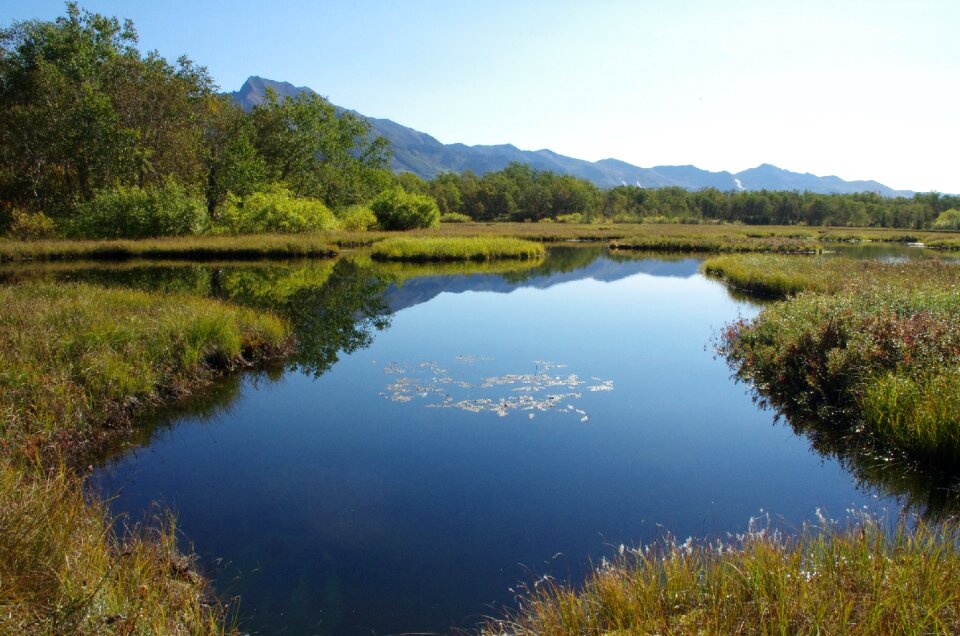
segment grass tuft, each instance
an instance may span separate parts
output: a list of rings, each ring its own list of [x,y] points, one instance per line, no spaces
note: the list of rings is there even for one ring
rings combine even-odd
[[[844,528],[828,520],[824,526],[807,528],[798,536],[786,536],[768,527],[754,526],[729,542],[681,542],[671,539],[638,550],[622,549],[614,562],[603,561],[579,590],[545,578],[528,587],[518,600],[520,609],[499,620],[490,620],[478,631],[485,636],[557,636],[649,634],[699,635],[838,634],[872,636],[878,634],[954,634],[960,632],[960,531],[955,521],[936,527],[919,522],[913,529],[902,523],[890,531],[868,516]]]
[[[427,237],[392,237],[374,244],[371,250],[372,258],[378,260],[388,260],[422,262],[431,261],[484,261],[502,259],[537,259],[545,257],[545,249],[542,244],[514,238],[500,237],[445,238]]]

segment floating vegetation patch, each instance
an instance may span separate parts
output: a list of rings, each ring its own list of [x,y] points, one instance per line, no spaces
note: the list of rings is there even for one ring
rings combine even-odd
[[[575,414],[583,422],[590,420],[587,412],[576,404],[585,392],[598,392],[613,391],[613,381],[599,378],[582,379],[577,374],[561,371],[566,365],[540,360],[532,362],[534,370],[528,373],[512,373],[496,376],[483,375],[483,363],[493,361],[489,357],[462,355],[456,357],[450,369],[431,361],[420,362],[412,366],[390,363],[383,371],[394,378],[380,395],[386,399],[397,402],[425,401],[428,408],[449,408],[476,413],[491,412],[503,417],[513,412],[525,412],[530,420],[540,413],[550,412]]]

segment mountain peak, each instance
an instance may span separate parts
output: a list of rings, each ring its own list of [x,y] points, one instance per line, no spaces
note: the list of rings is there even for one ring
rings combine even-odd
[[[524,163],[535,169],[571,175],[591,181],[601,187],[636,185],[648,188],[679,187],[689,190],[715,188],[724,191],[747,190],[792,190],[829,193],[877,192],[885,196],[912,196],[913,192],[897,191],[874,181],[845,181],[836,177],[825,177],[791,172],[768,163],[734,174],[726,171],[712,172],[689,165],[661,166],[642,168],[614,158],[592,162],[561,155],[548,149],[534,151],[522,150],[511,144],[467,146],[461,143],[443,144],[431,136],[387,119],[376,119],[355,113],[369,122],[374,132],[390,140],[392,149],[391,168],[397,172],[412,172],[427,180],[445,172],[462,172],[468,170],[480,175],[499,170],[514,162]],[[228,95],[248,111],[265,99],[267,89],[272,88],[279,97],[295,97],[302,93],[316,93],[312,89],[251,75],[240,89]],[[339,113],[347,109],[337,107]]]

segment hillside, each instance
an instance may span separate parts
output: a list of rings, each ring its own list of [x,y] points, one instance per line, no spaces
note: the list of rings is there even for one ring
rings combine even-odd
[[[827,194],[834,193],[877,192],[884,196],[912,196],[912,192],[895,190],[875,181],[846,181],[835,176],[819,176],[808,173],[796,173],[768,164],[736,173],[706,171],[691,165],[642,168],[613,158],[592,162],[561,155],[547,149],[533,151],[520,149],[510,144],[486,145],[444,144],[427,134],[386,119],[375,118],[356,113],[369,121],[376,132],[391,141],[393,155],[390,166],[396,171],[410,171],[428,180],[443,172],[459,172],[470,170],[479,175],[502,169],[512,162],[525,163],[536,169],[572,175],[589,180],[601,187],[611,187],[619,185],[639,185],[646,188],[675,186],[690,190],[712,187],[721,190],[768,190],[807,191]],[[279,96],[295,96],[302,92],[316,92],[309,88],[253,76],[249,78],[240,89],[228,94],[247,110],[264,100],[268,88],[272,88]]]

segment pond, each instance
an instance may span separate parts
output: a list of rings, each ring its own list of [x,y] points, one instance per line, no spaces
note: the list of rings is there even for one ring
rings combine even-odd
[[[665,536],[723,537],[744,530],[751,517],[767,513],[794,529],[821,509],[838,518],[851,508],[897,506],[904,494],[888,484],[872,486],[843,457],[819,448],[754,403],[748,387],[734,383],[725,361],[714,356],[712,343],[725,323],[758,313],[760,305],[731,296],[723,285],[699,275],[697,258],[616,256],[591,248],[555,248],[542,266],[499,265],[471,272],[464,268],[377,266],[360,254],[332,262],[50,268],[44,276],[191,291],[282,311],[295,323],[301,349],[286,367],[233,375],[187,406],[159,417],[139,445],[104,461],[93,481],[117,512],[136,522],[158,513],[155,501],[176,511],[179,527],[224,596],[237,597],[244,630],[264,634],[352,634],[446,633],[511,606],[517,585],[547,575],[574,582],[621,544],[636,546]]]

